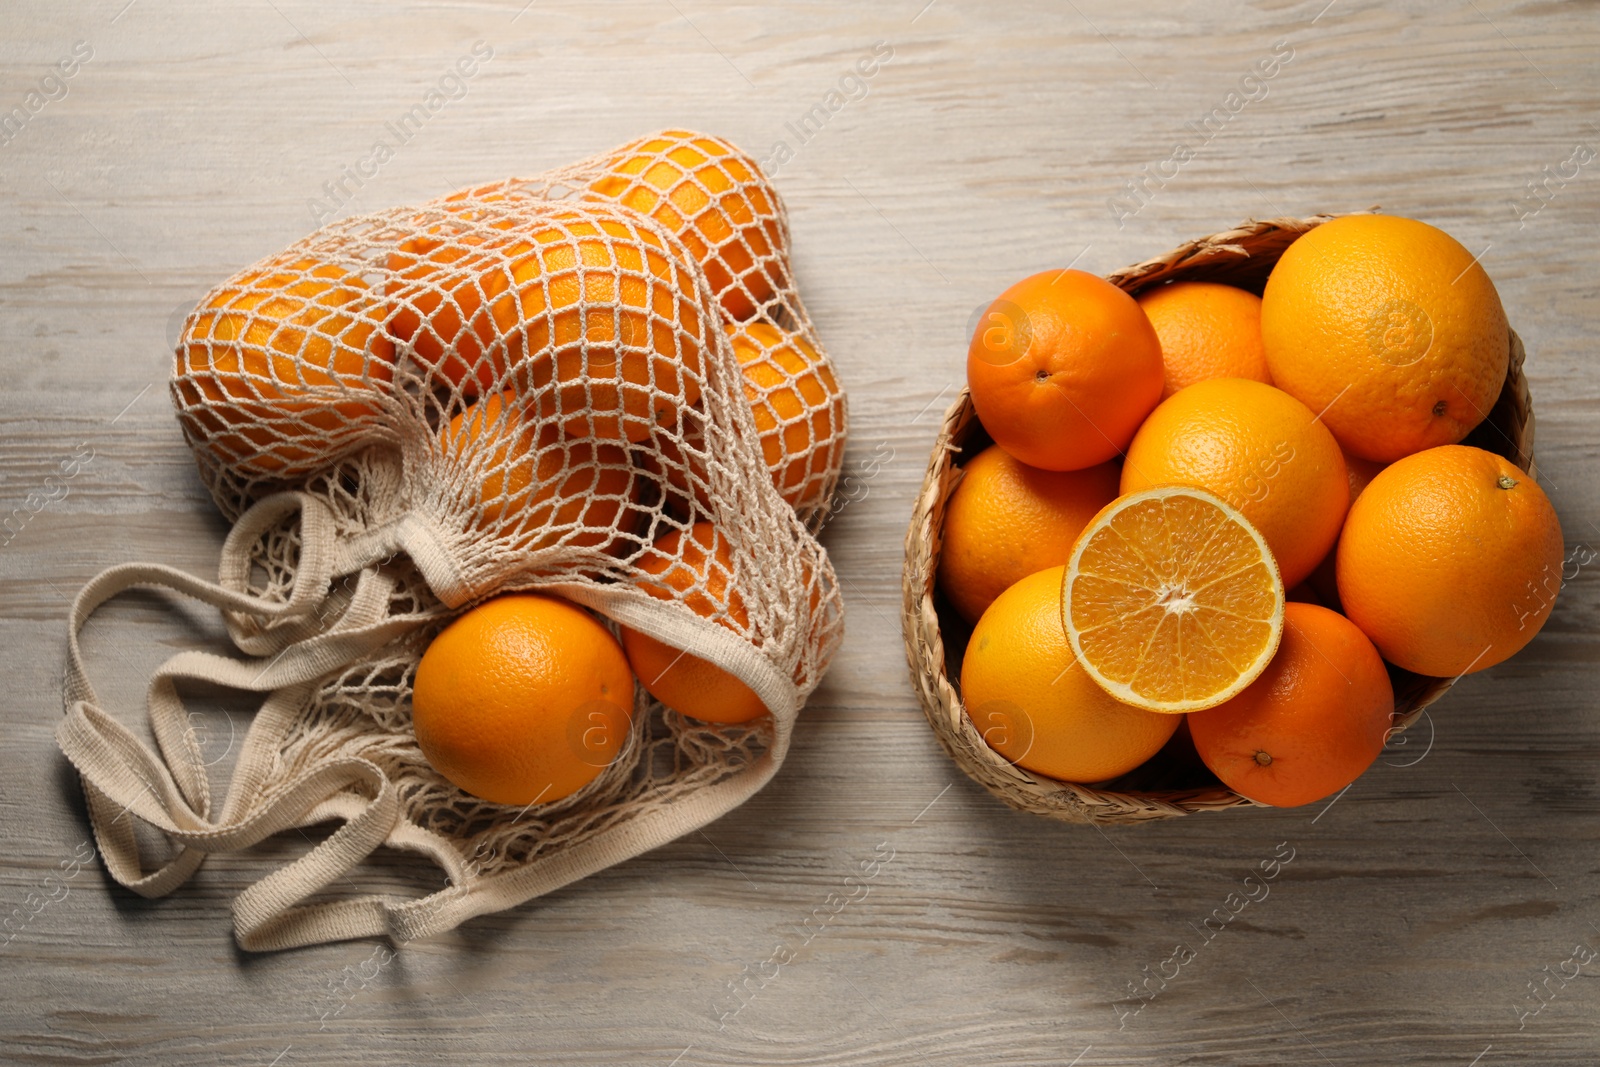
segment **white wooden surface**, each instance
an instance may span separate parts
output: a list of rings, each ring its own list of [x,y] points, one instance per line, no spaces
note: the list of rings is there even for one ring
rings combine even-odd
[[[1600,541],[1600,392],[1595,379],[1597,162],[1573,163],[1600,148],[1600,25],[1590,4],[1300,2],[981,4],[957,0],[721,6],[705,1],[312,4],[97,0],[75,5],[11,0],[0,14],[0,119],[83,40],[93,53],[0,149],[0,518],[13,514],[0,554],[0,913],[33,916],[0,951],[0,1061],[19,1063],[252,1064],[438,1063],[821,1064],[1593,1064],[1600,1060],[1600,962],[1597,874],[1600,565],[1578,567],[1543,634],[1512,662],[1462,681],[1414,734],[1329,808],[1226,813],[1119,831],[1057,825],[1008,811],[962,777],[937,749],[909,692],[896,619],[902,532],[939,412],[957,387],[972,313],[1017,276],[1070,262],[1100,273],[1248,217],[1382,206],[1440,224],[1482,257],[1528,347],[1541,468],[1577,560]],[[213,575],[223,527],[197,481],[163,391],[176,319],[212,282],[312,228],[309,204],[480,40],[494,56],[357,190],[348,211],[405,203],[478,180],[537,171],[668,124],[715,130],[768,159],[780,137],[794,150],[776,177],[790,207],[801,288],[852,397],[852,466],[869,488],[824,534],[846,584],[851,634],[801,722],[792,759],[765,793],[707,830],[542,900],[398,952],[357,942],[257,958],[235,950],[227,910],[232,894],[307,845],[296,838],[213,864],[173,897],[149,903],[113,886],[96,865],[43,889],[87,834],[77,783],[54,748],[67,596],[102,566],[146,558]],[[218,639],[207,613],[136,595],[111,605],[88,635],[104,695],[132,721],[148,671],[174,648]],[[880,42],[893,53],[806,144],[788,131]],[[1207,942],[1196,930],[1260,862],[1294,850],[1271,889]],[[1107,202],[1182,142],[1199,151],[1121,224]],[[808,941],[795,931],[865,862],[878,873]],[[203,695],[218,757],[250,706],[226,694]],[[389,857],[384,876],[419,892],[437,881]],[[1234,106],[1203,146],[1187,124]],[[1164,970],[1138,1015],[1128,987]],[[1240,79],[1289,50],[1269,80]],[[1196,953],[1172,977],[1175,944]],[[93,452],[73,478],[59,464]]]

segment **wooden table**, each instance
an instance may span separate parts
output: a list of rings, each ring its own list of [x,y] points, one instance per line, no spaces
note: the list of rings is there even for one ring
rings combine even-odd
[[[55,746],[68,597],[101,567],[137,558],[212,575],[224,527],[199,482],[164,393],[177,321],[222,276],[304,235],[321,215],[414,202],[480,179],[535,172],[665,125],[687,125],[727,135],[773,163],[790,209],[801,289],[852,396],[851,466],[868,489],[824,534],[848,594],[850,636],[800,722],[792,757],[768,790],[704,831],[538,901],[398,952],[360,942],[254,957],[234,947],[227,905],[242,888],[306,847],[295,838],[209,863],[188,887],[152,903],[119,889],[92,863],[0,950],[0,1060],[13,1063],[255,1064],[437,1063],[824,1064],[1595,1064],[1600,1058],[1600,962],[1572,963],[1600,945],[1597,851],[1600,571],[1600,432],[1594,358],[1600,26],[1584,4],[1379,5],[1351,0],[1167,5],[929,2],[720,7],[698,0],[332,5],[283,0],[227,8],[183,0],[96,0],[70,8],[35,0],[7,5],[0,108],[27,112],[0,136],[0,515],[11,514],[0,556],[4,747],[0,747],[0,899],[10,914],[87,838],[81,793]],[[1057,825],[1007,810],[963,777],[937,748],[908,687],[897,618],[902,535],[939,415],[958,388],[973,313],[1013,279],[1069,262],[1099,274],[1243,219],[1373,206],[1437,223],[1481,255],[1528,347],[1543,482],[1560,512],[1574,563],[1546,630],[1513,661],[1463,680],[1419,727],[1333,805],[1211,814],[1126,830]],[[101,691],[127,722],[139,721],[144,677],[173,649],[216,637],[212,613],[134,594],[112,603],[88,632]],[[876,880],[720,1026],[733,983],[762,964],[863,860],[893,851]],[[493,52],[464,87],[360,186],[340,177],[479,40]],[[1260,861],[1293,850],[1271,892],[1206,942],[1196,930]],[[252,703],[220,692],[204,700],[215,732],[245,728]],[[391,856],[382,877],[415,894],[439,881]],[[828,119],[803,140],[793,132],[820,102]],[[1199,949],[1174,977],[1169,958],[1180,941]],[[871,78],[841,81],[878,48]],[[1180,168],[1167,163],[1180,142],[1198,149]],[[1159,991],[1132,1015],[1132,987]]]

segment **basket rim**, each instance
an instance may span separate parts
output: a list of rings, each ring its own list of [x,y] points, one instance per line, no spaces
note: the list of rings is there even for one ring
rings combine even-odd
[[[908,664],[920,706],[942,748],[967,775],[1008,806],[1065,822],[1136,823],[1257,804],[1220,784],[1182,789],[1123,790],[1059,781],[1012,764],[987,744],[969,717],[946,661],[944,628],[935,592],[945,504],[962,476],[956,455],[986,436],[965,385],[944,413],[907,529],[902,580],[902,629]],[[1282,251],[1299,236],[1338,215],[1319,214],[1300,219],[1249,220],[1231,229],[1186,242],[1169,251],[1111,273],[1105,278],[1131,294],[1176,277],[1204,280],[1222,274],[1269,271]],[[1509,331],[1510,353],[1500,396],[1480,427],[1490,427],[1510,450],[1506,458],[1536,477],[1533,455],[1534,415],[1523,365],[1526,351],[1514,329]],[[1413,724],[1456,680],[1413,675],[1417,682],[1396,698],[1395,733]]]

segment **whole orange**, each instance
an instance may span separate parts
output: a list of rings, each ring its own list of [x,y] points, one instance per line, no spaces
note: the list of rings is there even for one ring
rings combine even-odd
[[[1247,689],[1223,704],[1188,715],[1193,742],[1204,763],[1231,789],[1250,800],[1276,806],[1308,804],[1344,788],[1370,766],[1382,750],[1391,725],[1394,703],[1392,688],[1382,660],[1367,637],[1347,618],[1320,606],[1291,602],[1285,606],[1285,626],[1279,649],[1265,671]]]
[[[635,681],[615,637],[591,615],[567,601],[544,595],[519,594],[497,597],[462,614],[432,641],[417,668],[412,698],[414,728],[422,752],[434,769],[466,792],[497,804],[522,805],[559,800],[588,784],[615,758],[629,734]]]
[[[656,598],[681,600],[702,617],[711,618],[734,632],[743,632],[749,625],[748,613],[741,596],[732,584],[734,563],[727,538],[709,522],[696,522],[685,537],[682,531],[672,530],[658,538],[636,565],[655,578],[640,580],[639,587]],[[640,681],[656,700],[681,713],[700,720],[730,724],[748,722],[768,712],[760,697],[736,676],[708,661],[681,650],[651,636],[624,626],[621,630],[623,648]]]
[[[1337,557],[1337,586],[1345,612],[1374,642],[1386,660],[1423,675],[1450,677],[1483,669],[1503,661],[1527,644],[1547,620],[1562,582],[1563,537],[1555,509],[1533,478],[1502,457],[1472,447],[1453,445],[1426,450],[1393,463],[1378,474],[1357,499],[1346,522]]]
[[[655,233],[611,206],[594,205],[539,217],[516,227],[503,217],[490,224],[463,222],[461,234],[443,235],[439,225],[389,255],[390,333],[411,347],[438,382],[465,397],[514,386],[537,396],[541,412],[560,417],[563,433],[642,441],[655,425],[673,425],[681,409],[699,400],[703,358],[699,309],[689,268]],[[472,205],[464,203],[457,208],[467,219]]]
[[[1243,379],[1215,379],[1191,385],[1165,401],[1149,416],[1129,447],[1122,470],[1121,489],[1124,494],[1154,485],[1181,484],[1207,489],[1237,509],[1260,531],[1275,555],[1285,588],[1293,588],[1309,575],[1337,539],[1349,500],[1347,474],[1339,447],[1325,426],[1301,403],[1275,387]]]
[[[474,397],[504,386],[505,358],[498,327],[484,303],[502,295],[508,286],[504,262],[505,239],[466,229],[455,230],[436,224],[423,233],[404,239],[385,261],[390,275],[383,289],[391,301],[387,330],[396,342],[410,345],[418,362],[464,397]]]
[[[514,370],[529,367],[529,384],[537,393],[553,387],[553,394],[541,398],[542,406],[562,416],[563,432],[643,441],[655,426],[674,426],[682,409],[699,401],[703,371],[701,314],[689,271],[653,232],[622,216],[590,218],[591,209],[558,220],[559,237],[544,231],[514,248],[513,293],[493,305],[496,321],[509,336],[508,358]]]
[[[1028,575],[1066,562],[1077,536],[1098,511],[1118,495],[1119,471],[1113,462],[1075,471],[1046,471],[1026,465],[998,446],[987,447],[962,466],[962,479],[946,503],[938,576],[940,588],[963,618],[975,623],[990,603],[1006,589]]]
[[[1494,284],[1474,256],[1446,233],[1416,220],[1378,215],[1355,215],[1334,219],[1302,235],[1285,251],[1269,277],[1262,302],[1262,332],[1272,381],[1319,413],[1347,452],[1385,463],[1432,446],[1458,442],[1487,415],[1502,387],[1509,356],[1509,326]]]
[[[1060,601],[1064,567],[1057,566],[1029,575],[1006,590],[985,610],[968,644],[961,670],[962,698],[971,721],[990,747],[1014,764],[1049,777],[1076,782],[1094,782],[1116,777],[1146,762],[1172,735],[1184,716],[1150,712],[1121,703],[1104,692],[1076,661],[1061,626]]]
[[[744,394],[751,407],[764,457],[780,495],[794,508],[822,505],[829,473],[838,465],[845,445],[845,401],[831,368],[805,338],[762,321],[727,326],[734,353],[742,370]]]
[[[455,415],[439,434],[440,451],[449,467],[444,476],[451,485],[476,485],[477,528],[510,536],[519,547],[532,551],[558,545],[571,548],[622,547],[635,519],[640,486],[625,449],[615,442],[585,438],[564,440],[553,423],[529,423],[513,392],[488,396]]]
[[[1047,470],[1076,470],[1103,463],[1121,453],[1161,396],[1163,377],[1160,343],[1146,316],[1132,297],[1108,282],[1079,270],[1045,271],[1013,284],[988,307],[969,345],[967,376],[973,406],[994,441],[1024,463]]]
[[[622,146],[606,163],[606,174],[590,183],[588,195],[609,198],[653,219],[675,235],[702,267],[712,291],[724,312],[735,320],[751,319],[785,281],[780,258],[785,239],[780,202],[753,159],[723,139],[672,130]]]
[[[1181,281],[1145,290],[1136,297],[1160,339],[1164,371],[1163,400],[1196,381],[1234,377],[1271,383],[1261,336],[1261,298],[1244,290],[1218,283]]]
[[[285,477],[306,474],[373,436],[393,373],[394,347],[380,327],[383,309],[360,278],[333,264],[295,255],[247,272],[214,291],[187,319],[176,348],[174,389],[183,407],[181,417],[191,436],[232,467],[253,474]]]

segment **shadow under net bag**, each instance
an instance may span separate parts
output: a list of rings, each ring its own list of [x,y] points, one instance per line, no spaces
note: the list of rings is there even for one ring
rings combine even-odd
[[[210,853],[240,850],[282,830],[339,821],[330,837],[241,893],[234,906],[236,937],[246,949],[267,950],[360,936],[423,937],[544,893],[680,836],[734,808],[766,783],[785,757],[796,713],[819,681],[842,635],[842,606],[831,565],[814,536],[838,479],[845,441],[845,402],[791,279],[785,211],[751,159],[717,138],[670,130],[537,178],[506,180],[428,203],[335,222],[214,289],[190,315],[178,344],[172,391],[180,422],[214,500],[232,524],[215,584],[157,564],[114,566],[88,583],[73,603],[61,747],[80,774],[101,855],[116,881],[152,898],[180,886]],[[468,796],[428,766],[411,731],[411,687],[423,650],[458,611],[500,592],[551,592],[725,669],[754,690],[771,714],[737,727],[697,721],[662,706],[637,687],[627,738],[591,784],[560,800],[516,809]],[[171,657],[152,678],[147,699],[155,751],[100,707],[86,675],[78,632],[100,603],[135,585],[167,588],[218,607],[241,658],[190,650]],[[265,693],[221,802],[214,802],[204,754],[177,688],[194,681]],[[423,854],[445,871],[448,887],[418,900],[374,895],[307,901],[382,845]],[[174,848],[151,870],[141,853],[135,818],[164,833]],[[713,554],[694,536],[708,522],[720,547]],[[692,580],[660,581],[664,567]]]

